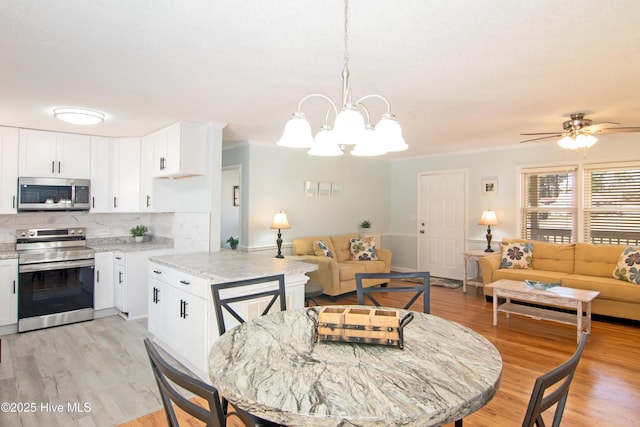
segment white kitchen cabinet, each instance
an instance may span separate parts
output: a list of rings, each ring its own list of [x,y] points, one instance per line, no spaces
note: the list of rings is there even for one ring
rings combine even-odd
[[[95,254],[94,287],[94,310],[100,310],[114,307],[114,287],[113,274],[114,270],[113,263],[113,252],[100,252]]]
[[[128,252],[118,251],[114,251],[114,305],[125,319],[130,320],[141,318],[147,316],[148,312],[148,308],[147,297],[149,293],[149,287],[148,280],[149,276],[148,269],[149,257],[171,253],[173,249],[155,249],[157,250]]]
[[[140,189],[140,138],[113,138],[111,146],[111,169],[112,177],[111,186],[112,194],[110,203],[112,212],[138,212],[140,209],[139,199]]]
[[[212,334],[217,336],[217,326],[213,310],[210,286],[208,281],[153,262],[149,262],[149,289],[148,329],[164,347],[168,347],[173,350],[171,354],[179,361],[206,380],[208,351],[213,340]]]
[[[212,137],[212,124],[182,121],[150,134],[149,138],[153,140],[153,176],[161,178],[173,178],[207,174],[207,143]]]
[[[140,180],[140,212],[154,212],[155,201],[153,171],[153,159],[154,139],[150,136],[146,136],[141,139]]]
[[[17,213],[17,191],[19,139],[18,128],[0,127],[0,214],[8,214]]]
[[[90,211],[93,213],[100,213],[109,212],[110,203],[111,167],[110,155],[111,147],[111,138],[103,137],[92,137],[91,138],[91,206]]]
[[[18,259],[8,259],[6,260],[0,260],[0,326],[17,324],[17,289]]]
[[[90,179],[91,147],[90,135],[71,134],[25,129],[19,129],[19,175],[30,177],[52,177]]]

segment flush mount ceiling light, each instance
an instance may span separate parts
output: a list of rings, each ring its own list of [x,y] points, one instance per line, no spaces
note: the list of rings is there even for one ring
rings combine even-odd
[[[69,123],[79,125],[91,125],[103,122],[106,115],[100,112],[84,108],[66,107],[53,108],[53,115],[54,117]]]
[[[383,96],[375,94],[367,95],[353,102],[349,85],[348,22],[348,0],[344,2],[344,65],[342,73],[342,100],[340,113],[333,101],[325,95],[319,94],[311,94],[304,97],[298,104],[298,109],[287,123],[282,136],[276,144],[280,146],[299,148],[310,148],[307,154],[319,156],[337,156],[342,155],[347,146],[356,146],[349,152],[356,156],[377,156],[392,152],[402,151],[408,148],[402,136],[401,128],[391,111],[389,102]],[[312,134],[310,125],[301,109],[303,102],[314,97],[319,97],[329,102],[330,107],[326,115],[324,124],[314,138]],[[386,112],[382,114],[381,118],[375,126],[371,125],[369,111],[362,101],[373,98],[381,100],[386,104]],[[332,127],[328,122],[333,111],[336,120]]]

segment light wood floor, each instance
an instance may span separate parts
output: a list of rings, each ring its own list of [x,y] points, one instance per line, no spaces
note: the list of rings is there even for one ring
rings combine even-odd
[[[14,414],[0,413],[0,426],[110,426],[133,420],[125,426],[132,427],[167,425],[164,416],[141,340],[147,335],[144,322],[126,322],[116,316],[79,324],[3,337],[0,370],[0,402],[35,402],[39,406],[36,414]],[[503,358],[503,377],[499,393],[489,404],[464,420],[464,426],[517,426],[521,424],[532,387],[537,376],[566,360],[576,348],[575,329],[569,326],[515,316],[508,319],[501,315],[497,329],[492,326],[491,304],[485,302],[481,292],[472,287],[465,295],[462,290],[432,287],[431,313],[465,325],[480,333],[496,345]],[[572,385],[562,426],[640,426],[640,324],[608,323],[596,320]],[[91,403],[91,413],[66,412],[55,414],[40,411],[40,404],[48,402],[67,404],[75,401]],[[356,304],[355,295],[351,294],[334,301],[324,298],[319,299],[320,304]],[[383,299],[385,305],[398,306],[395,294]]]

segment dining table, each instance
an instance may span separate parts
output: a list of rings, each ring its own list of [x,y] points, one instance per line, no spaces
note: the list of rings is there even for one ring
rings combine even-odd
[[[403,328],[403,347],[386,345],[314,340],[318,325],[306,314],[307,308],[271,313],[241,324],[229,330],[213,343],[209,357],[209,373],[212,384],[231,404],[259,417],[287,426],[436,426],[460,420],[486,405],[498,391],[502,372],[502,358],[495,346],[483,336],[467,327],[434,315],[412,312],[413,320]],[[410,312],[397,310],[402,318]]]

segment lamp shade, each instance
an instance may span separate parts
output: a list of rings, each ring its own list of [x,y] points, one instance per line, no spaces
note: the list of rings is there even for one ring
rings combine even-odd
[[[364,136],[355,146],[351,151],[350,154],[356,156],[362,156],[366,157],[379,156],[386,154],[387,152],[382,146],[378,137],[374,129],[371,125],[367,125]]]
[[[313,138],[311,132],[311,128],[309,123],[306,119],[304,114],[298,112],[293,114],[292,118],[286,124],[283,134],[276,145],[295,148],[308,148],[312,146],[313,142]]]
[[[489,210],[485,210],[482,214],[481,218],[479,222],[479,225],[497,225],[499,224],[495,211]]]
[[[273,221],[270,228],[273,229],[287,229],[291,228],[290,224],[288,222],[287,217],[285,213],[281,211],[275,214],[274,217]]]
[[[394,115],[386,112],[376,126],[375,130],[378,139],[381,143],[384,149],[389,152],[395,152],[407,150],[408,146],[402,136],[402,130]]]
[[[335,136],[330,126],[324,125],[314,138],[314,142],[311,148],[308,152],[309,155],[320,156],[339,156],[343,154],[343,152],[335,141]]]
[[[337,139],[336,141],[338,144],[353,145],[361,141],[364,135],[365,127],[364,119],[362,115],[358,110],[357,107],[351,104],[346,104],[343,109],[336,118],[334,126],[334,132]]]

